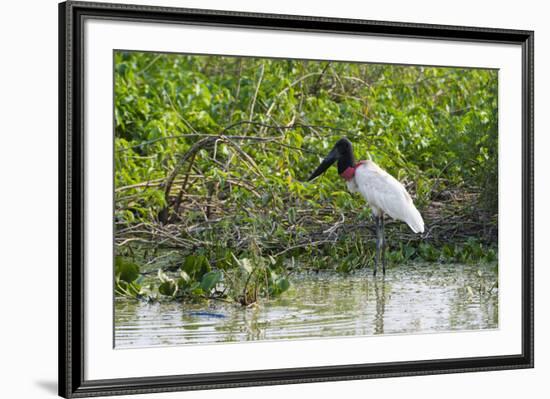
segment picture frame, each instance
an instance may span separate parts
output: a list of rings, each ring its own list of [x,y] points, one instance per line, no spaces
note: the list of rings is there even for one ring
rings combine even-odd
[[[59,394],[65,398],[177,391],[374,378],[529,368],[534,367],[534,178],[533,150],[534,146],[534,32],[517,30],[344,19],[335,18],[255,13],[68,1],[59,4],[59,341]],[[86,288],[90,273],[86,268],[87,235],[86,224],[86,148],[88,140],[85,124],[86,87],[85,82],[86,33],[85,25],[88,20],[115,21],[137,24],[166,24],[176,28],[182,25],[246,30],[252,35],[257,29],[312,34],[329,34],[376,38],[427,40],[492,45],[510,45],[521,49],[521,133],[521,177],[521,211],[521,352],[487,356],[476,356],[381,362],[283,368],[267,368],[236,371],[224,371],[91,379],[87,377],[87,347]]]

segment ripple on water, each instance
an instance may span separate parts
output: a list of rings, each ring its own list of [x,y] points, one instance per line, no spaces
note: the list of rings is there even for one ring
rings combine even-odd
[[[498,288],[489,289],[499,280],[495,267],[472,265],[413,264],[390,269],[386,277],[373,278],[367,270],[343,276],[335,273],[304,273],[291,277],[292,288],[282,297],[263,302],[261,306],[249,308],[218,302],[203,305],[176,303],[147,303],[119,300],[115,301],[115,347],[122,348],[265,340],[314,338],[341,336],[436,332],[498,328]]]

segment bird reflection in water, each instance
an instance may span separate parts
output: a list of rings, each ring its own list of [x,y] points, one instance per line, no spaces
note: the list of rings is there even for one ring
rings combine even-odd
[[[374,288],[376,304],[376,311],[374,319],[374,334],[384,334],[384,317],[386,301],[386,286],[385,279],[383,276],[382,279],[374,279]]]

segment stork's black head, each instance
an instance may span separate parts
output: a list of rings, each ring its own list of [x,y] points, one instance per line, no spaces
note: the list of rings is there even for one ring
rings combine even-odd
[[[317,169],[312,174],[309,178],[308,181],[312,180],[323,173],[334,163],[338,160],[338,173],[340,174],[344,172],[347,168],[355,165],[355,160],[353,152],[352,143],[345,137],[337,141],[333,148]]]

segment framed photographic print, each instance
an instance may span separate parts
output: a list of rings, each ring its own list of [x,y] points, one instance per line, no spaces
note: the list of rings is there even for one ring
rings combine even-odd
[[[79,397],[507,369],[533,367],[533,32],[528,31],[80,2],[59,4],[60,236],[59,384],[61,397]]]

